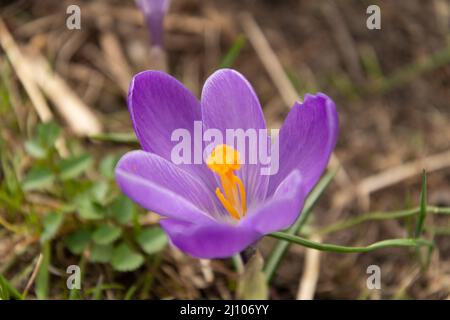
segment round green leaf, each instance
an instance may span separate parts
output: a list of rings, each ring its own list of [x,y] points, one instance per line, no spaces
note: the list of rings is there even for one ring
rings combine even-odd
[[[112,256],[113,250],[113,246],[111,245],[99,245],[95,244],[92,248],[89,258],[91,262],[107,263],[110,262]]]
[[[59,164],[60,176],[61,180],[67,180],[75,178],[80,175],[84,172],[91,166],[92,162],[92,157],[88,154],[83,154],[81,155],[75,156],[65,159],[61,160]]]
[[[112,179],[114,178],[114,173],[115,167],[119,159],[120,158],[116,155],[109,155],[102,159],[100,163],[99,170],[100,172],[105,178]]]
[[[58,124],[54,122],[50,121],[51,122],[41,123],[39,124],[37,130],[37,137],[40,144],[41,145],[46,148],[49,148],[53,146],[58,138],[61,130]]]
[[[35,139],[25,142],[25,149],[29,155],[30,155],[35,158],[40,159],[44,158],[45,157],[47,153],[46,149],[41,146]]]
[[[85,249],[89,243],[91,239],[91,232],[87,229],[82,229],[80,230],[75,232],[70,235],[66,238],[65,243],[67,247],[72,253],[77,254],[81,254]]]
[[[132,220],[133,216],[135,213],[135,205],[130,199],[123,195],[119,195],[113,202],[111,206],[111,215],[115,220],[121,224],[127,224]]]
[[[103,218],[103,210],[101,206],[94,202],[93,201],[88,195],[84,195],[77,198],[76,203],[78,206],[78,213],[80,217],[81,218],[87,220],[98,220]]]
[[[105,201],[109,190],[109,186],[107,182],[105,181],[99,181],[94,183],[94,185],[90,188],[89,193],[94,200],[99,203],[103,204]]]
[[[49,186],[54,181],[55,177],[50,169],[43,167],[34,167],[28,172],[26,176],[22,182],[22,187],[24,191],[37,190],[42,189]]]
[[[54,236],[58,231],[63,221],[64,217],[65,216],[61,213],[53,212],[46,215],[43,220],[43,231],[41,235],[41,241],[43,242],[52,239]]]
[[[133,250],[127,245],[127,244],[123,243],[114,249],[111,262],[112,265],[115,270],[124,272],[136,270],[138,268],[144,263],[144,257],[140,254]]]
[[[121,228],[115,226],[109,225],[101,225],[101,226],[97,228],[92,237],[94,242],[100,245],[105,245],[113,243],[116,240],[121,236],[122,232]]]
[[[165,233],[161,228],[157,227],[147,228],[142,230],[138,235],[136,240],[145,252],[150,255],[158,252],[164,249],[168,242],[167,237]]]

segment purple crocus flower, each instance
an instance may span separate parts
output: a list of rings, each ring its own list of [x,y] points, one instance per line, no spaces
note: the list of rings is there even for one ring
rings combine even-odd
[[[167,12],[170,4],[170,0],[136,0],[136,4],[137,4],[144,14],[146,23],[150,33],[152,43],[154,46],[163,47],[163,23],[165,15]]]
[[[202,121],[203,128],[214,128],[223,132],[227,129],[265,129],[266,125],[258,98],[248,81],[238,72],[228,69],[217,71],[206,80],[200,103],[191,92],[173,77],[158,71],[145,71],[136,75],[132,81],[128,99],[129,110],[135,131],[143,150],[128,152],[119,162],[116,168],[117,182],[124,193],[140,205],[165,217],[160,223],[173,244],[190,255],[201,258],[220,258],[232,256],[258,241],[264,235],[289,227],[298,217],[306,197],[325,169],[336,142],[338,131],[338,118],[334,102],[326,94],[306,95],[303,103],[295,103],[279,133],[279,170],[273,175],[257,175],[258,165],[239,163],[239,153],[231,147],[221,144],[214,149],[206,163],[175,165],[171,160],[171,151],[174,145],[170,135],[177,129],[184,128],[194,135],[194,121]],[[216,161],[224,155],[231,156],[232,162]]]

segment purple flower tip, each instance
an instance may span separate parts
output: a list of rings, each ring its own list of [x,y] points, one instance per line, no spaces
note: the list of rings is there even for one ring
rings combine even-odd
[[[153,45],[161,47],[163,46],[163,24],[164,18],[169,8],[170,0],[136,0],[136,3],[141,10],[144,14],[146,23],[150,33]]]
[[[190,255],[201,258],[222,258],[234,255],[257,241],[266,234],[287,228],[298,218],[306,197],[325,169],[336,142],[338,134],[338,118],[334,102],[325,94],[306,95],[303,103],[295,103],[275,139],[265,136],[258,140],[252,140],[253,132],[260,134],[267,131],[261,107],[255,92],[247,80],[239,72],[223,68],[210,76],[205,83],[200,101],[183,85],[171,76],[159,71],[147,71],[137,74],[132,81],[128,99],[129,110],[135,131],[143,150],[133,151],[124,155],[116,167],[116,179],[122,191],[140,205],[163,216],[161,224],[173,244]],[[245,141],[240,147],[217,139],[224,137],[231,131],[245,133]],[[270,164],[277,163],[267,169],[267,163],[258,158],[252,162],[252,156],[261,155],[261,149],[270,149]],[[260,147],[255,155],[255,146]]]

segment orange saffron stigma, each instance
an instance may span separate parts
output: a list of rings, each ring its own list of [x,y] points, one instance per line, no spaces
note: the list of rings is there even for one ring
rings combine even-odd
[[[231,217],[238,220],[245,216],[246,208],[246,196],[243,184],[240,178],[234,173],[241,168],[239,152],[232,147],[222,144],[215,147],[207,161],[207,166],[219,176],[224,194],[222,192],[218,187],[215,192],[218,198]]]

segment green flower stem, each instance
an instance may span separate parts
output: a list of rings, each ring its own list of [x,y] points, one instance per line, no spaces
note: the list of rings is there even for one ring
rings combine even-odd
[[[138,143],[138,141],[134,132],[112,132],[110,133],[106,133],[93,135],[89,137],[91,140],[95,140],[99,141],[117,143],[123,143],[134,144]]]
[[[366,221],[383,220],[395,219],[414,216],[420,212],[420,207],[416,207],[414,208],[405,210],[386,212],[373,212],[364,214],[345,220],[337,222],[334,224],[325,227],[313,232],[322,235],[328,234],[343,230],[357,225]],[[428,213],[437,214],[450,215],[450,208],[446,208],[430,206],[426,207]]]
[[[414,247],[425,246],[432,247],[433,243],[423,239],[390,239],[377,242],[367,246],[361,247],[352,247],[321,243],[309,240],[301,237],[286,233],[280,232],[276,232],[269,235],[278,239],[284,240],[310,248],[322,251],[332,252],[339,253],[361,253],[368,252],[384,248],[397,247]]]
[[[426,172],[424,169],[422,176],[422,187],[420,195],[420,208],[416,221],[415,235],[414,236],[415,238],[419,238],[421,236],[423,229],[426,216],[428,212],[427,207],[427,177]]]
[[[450,234],[450,228],[448,227],[441,227],[425,226],[424,229],[429,232],[435,235],[436,236],[449,236]]]

